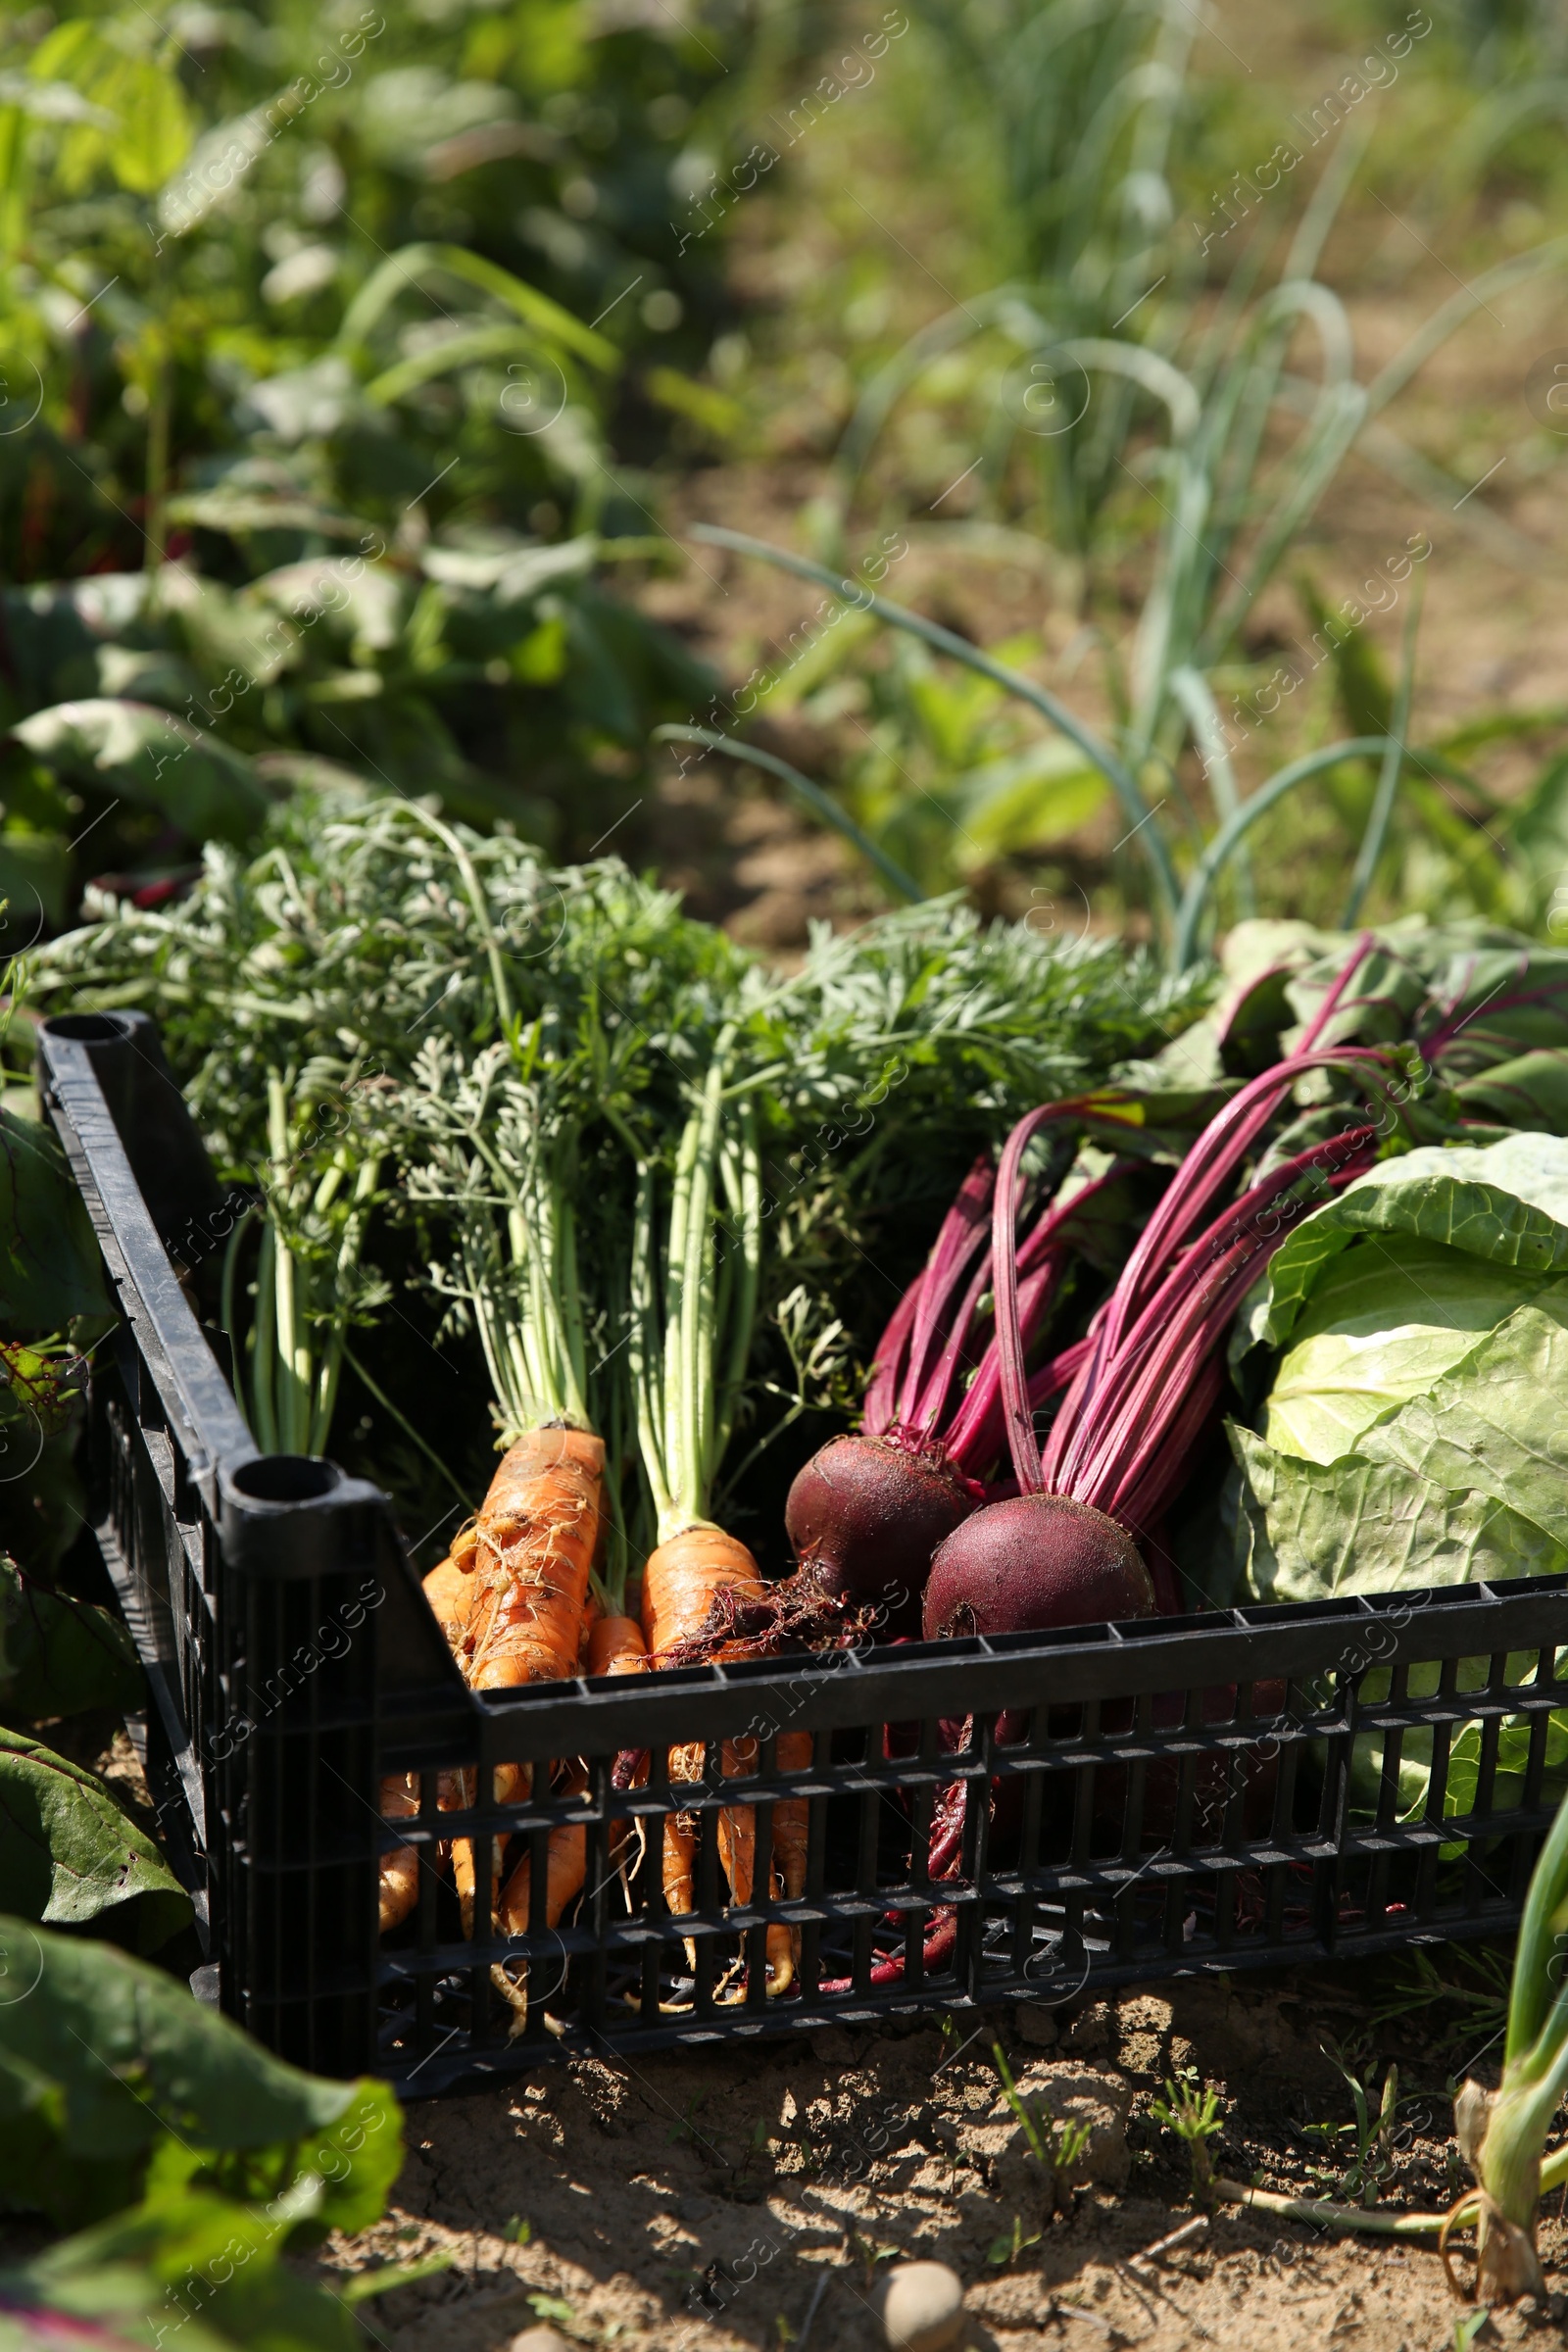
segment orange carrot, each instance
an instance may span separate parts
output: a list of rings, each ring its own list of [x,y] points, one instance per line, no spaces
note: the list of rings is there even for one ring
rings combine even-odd
[[[417,1897],[418,1860],[416,1847],[404,1844],[381,1855],[379,1871],[379,1929],[383,1935],[406,1919],[414,1909]],[[380,1812],[384,1819],[412,1818],[418,1811],[418,1778],[416,1774],[384,1777],[380,1787]]]
[[[586,1824],[564,1824],[551,1832],[547,1847],[546,1926],[556,1927],[566,1905],[581,1888],[586,1866]],[[623,1675],[640,1671],[646,1659],[641,1631],[633,1619],[597,1618],[590,1635],[588,1673],[596,1675]],[[508,1935],[528,1932],[529,1857],[525,1854],[510,1877],[498,1907],[498,1921]],[[586,1787],[586,1780],[579,1769],[566,1784]]]
[[[648,1662],[642,1628],[635,1618],[617,1615],[598,1619],[591,1633],[587,1672],[593,1676],[619,1677],[644,1671]],[[612,1861],[618,1865],[626,1843],[626,1822],[622,1819],[611,1823],[610,1847]]]
[[[700,1633],[720,1595],[728,1592],[737,1602],[760,1599],[767,1590],[747,1545],[714,1525],[698,1522],[660,1545],[648,1560],[643,1583],[643,1623],[652,1658]],[[754,1808],[738,1806],[721,1810],[718,1827],[719,1853],[735,1901],[747,1905],[753,1898],[756,1864],[756,1818]],[[675,1915],[692,1910],[698,1817],[686,1811],[667,1821],[662,1858],[665,1904]],[[772,1991],[781,1991],[793,1978],[795,1937],[787,1927],[771,1925],[765,1941]],[[725,1777],[748,1775],[757,1770],[757,1740],[752,1737],[723,1742],[720,1768]],[[704,1746],[696,1742],[669,1750],[668,1769],[672,1782],[699,1780],[704,1770]],[[748,1654],[745,1637],[721,1644],[712,1654],[721,1658]]]
[[[558,1826],[547,1839],[546,1896],[544,1928],[556,1929],[568,1904],[581,1892],[586,1869],[586,1824],[570,1823]],[[507,1935],[524,1935],[530,1928],[530,1858],[525,1854],[511,1876],[497,1903],[497,1922]]]
[[[528,1432],[510,1448],[497,1470],[475,1523],[471,1599],[466,1629],[470,1653],[466,1677],[474,1689],[500,1689],[575,1676],[592,1566],[601,1532],[601,1492],[606,1450],[602,1439],[580,1429],[554,1427]],[[472,1933],[475,1897],[473,1843],[460,1838],[453,1847],[454,1872],[466,1935]],[[495,1769],[492,1801],[509,1803],[530,1786],[529,1767],[512,1763]],[[500,1883],[502,1839],[491,1841],[490,1896],[493,1909]],[[466,1774],[466,1802],[473,1803],[474,1775]]]
[[[461,1658],[466,1638],[468,1613],[475,1594],[473,1578],[449,1557],[422,1579],[422,1590],[455,1656]]]
[[[647,1661],[647,1648],[641,1625],[634,1617],[616,1615],[597,1618],[591,1629],[586,1672],[591,1676],[617,1676],[643,1671]]]
[[[806,1885],[809,1816],[809,1802],[804,1797],[786,1797],[775,1801],[772,1818],[772,1860],[775,1879],[787,1898],[800,1899]],[[768,1955],[773,1981],[770,1989],[776,1993],[784,1991],[794,1978],[799,1962],[800,1942],[799,1930],[784,1927],[779,1949],[775,1947],[775,1930],[769,1931]],[[792,1771],[809,1768],[813,1754],[813,1739],[810,1733],[781,1733],[776,1740],[775,1757],[778,1769]]]
[[[788,1896],[793,1899],[803,1895],[806,1880],[809,1812],[808,1801],[803,1797],[784,1797],[775,1803],[772,1820],[772,1848]],[[809,1768],[813,1759],[813,1735],[802,1732],[789,1732],[778,1735],[775,1751],[776,1762],[780,1771],[800,1771]]]
[[[642,1622],[649,1651],[655,1658],[677,1642],[692,1638],[702,1629],[720,1593],[729,1589],[742,1600],[760,1599],[766,1591],[749,1547],[710,1522],[697,1522],[659,1545],[647,1562],[643,1578]]]
[[[628,1354],[643,1470],[660,1540],[643,1576],[642,1620],[653,1668],[682,1664],[683,1654],[741,1657],[754,1646],[737,1629],[767,1592],[749,1549],[707,1516],[718,1474],[737,1425],[760,1289],[765,1224],[760,1133],[755,1100],[737,1078],[742,1047],[737,1027],[727,1024],[714,1037],[707,1069],[691,1091],[688,1113],[671,1156],[652,1155],[639,1166],[631,1259],[631,1320]],[[755,1807],[722,1804],[715,1824],[723,1865],[738,1902],[750,1905],[757,1858]],[[674,1916],[691,1913],[695,1820],[678,1812],[662,1822],[662,1873],[666,1906]],[[664,1768],[676,1785],[702,1778],[705,1745],[687,1740],[667,1751]],[[721,1774],[729,1779],[750,1771],[756,1746],[733,1739],[721,1747]]]
[[[457,1544],[452,1554],[422,1579],[422,1590],[452,1650],[462,1664],[468,1607],[473,1594],[472,1566],[475,1539],[466,1544],[466,1568],[460,1562]],[[379,1880],[380,1931],[384,1934],[410,1916],[417,1899],[418,1868],[416,1848],[405,1844],[381,1856]],[[408,1818],[417,1814],[419,1801],[417,1774],[385,1777],[380,1788],[380,1811],[385,1819]],[[461,1776],[457,1772],[441,1774],[438,1800],[443,1809],[456,1809],[462,1799]]]
[[[739,1598],[760,1598],[765,1590],[749,1547],[717,1527],[706,1522],[692,1525],[657,1547],[648,1560],[643,1577],[642,1621],[651,1660],[657,1666],[659,1653],[700,1632],[721,1591],[733,1590]],[[683,1811],[666,1819],[662,1860],[664,1902],[673,1916],[689,1913],[694,1906],[693,1871],[697,1846],[697,1816]],[[668,1750],[668,1775],[675,1783],[700,1780],[704,1767],[704,1744],[698,1741]],[[745,1873],[749,1900],[751,1862],[739,1863],[744,1835],[732,1824],[726,1836],[731,1852],[724,1855],[727,1872],[732,1854]],[[721,1853],[724,1849],[726,1815],[721,1818]]]
[[[580,1629],[602,1524],[601,1494],[606,1449],[602,1439],[580,1429],[555,1427],[529,1432],[511,1447],[498,1468],[477,1520],[476,1596],[468,1618],[473,1631],[473,1661],[468,1679],[475,1689],[505,1689],[540,1680],[567,1679],[576,1673]]]

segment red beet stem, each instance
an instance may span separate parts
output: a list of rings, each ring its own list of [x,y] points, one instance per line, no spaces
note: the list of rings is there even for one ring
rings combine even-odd
[[[911,1424],[934,1434],[946,1422],[953,1384],[965,1358],[973,1362],[973,1327],[980,1300],[992,1282],[991,1254],[988,1248],[971,1277],[968,1288],[953,1319],[947,1343],[931,1376],[912,1404]]]
[[[1063,1105],[1050,1104],[1037,1107],[1016,1124],[1004,1148],[994,1198],[992,1250],[996,1300],[994,1345],[998,1353],[1004,1433],[1021,1492],[1039,1492],[1043,1480],[1028,1402],[1024,1342],[1019,1309],[1019,1276],[1015,1231],[1018,1187],[1024,1152],[1043,1127],[1062,1115]]]
[[[1153,1295],[1058,1446],[1066,1415],[1059,1416],[1044,1467],[1051,1485],[1116,1515],[1112,1499],[1147,1475],[1162,1486],[1157,1459],[1173,1450],[1178,1420],[1192,1443],[1182,1408],[1189,1388],[1223,1338],[1244,1296],[1292,1227],[1290,1217],[1276,1213],[1280,1204],[1307,1175],[1340,1190],[1370,1163],[1379,1131],[1367,1124],[1298,1153],[1261,1179],[1213,1223]],[[1194,1281],[1194,1263],[1200,1259],[1205,1270]]]
[[[1206,1426],[1224,1387],[1225,1370],[1216,1352],[1210,1352],[1195,1377],[1162,1444],[1152,1453],[1137,1458],[1101,1506],[1134,1533],[1142,1547],[1145,1531],[1159,1518],[1180,1490],[1191,1468],[1193,1450]],[[1159,1597],[1160,1579],[1152,1560],[1146,1558]],[[1172,1613],[1161,1596],[1161,1613]]]
[[[1331,1020],[1341,1007],[1349,984],[1376,944],[1373,932],[1364,929],[1358,935],[1351,953],[1333,983],[1298,1043],[1297,1051],[1302,1053],[1317,1049]]]
[[[869,1435],[881,1435],[898,1420],[898,1402],[909,1338],[918,1308],[927,1269],[923,1269],[901,1299],[879,1341],[874,1357],[874,1372],[865,1396],[862,1426]]]
[[[984,1242],[995,1175],[988,1155],[974,1162],[941,1227],[923,1275],[897,1417],[908,1427],[920,1425],[919,1399],[931,1376],[934,1357],[940,1353],[952,1321],[954,1297],[973,1255]]]
[[[947,1432],[948,1456],[968,1476],[977,1478],[1004,1448],[1004,1438],[999,1350],[993,1339]],[[1019,1285],[1019,1314],[1026,1341],[1041,1327],[1068,1261],[1065,1246],[1060,1246]],[[1030,1414],[1068,1384],[1089,1344],[1081,1340],[1053,1357],[1030,1378],[1028,1392]]]
[[[1249,1082],[1211,1121],[1191,1149],[1131,1252],[1111,1298],[1102,1336],[1100,1362],[1104,1363],[1116,1352],[1129,1327],[1171,1269],[1179,1252],[1199,1236],[1201,1224],[1300,1077],[1316,1069],[1387,1070],[1387,1056],[1371,1049],[1349,1047],[1298,1053]]]
[[[960,1298],[956,1292],[984,1227],[984,1212],[994,1193],[989,1163],[977,1161],[947,1217],[925,1266],[890,1320],[878,1347],[861,1424],[862,1435],[894,1439],[946,1458],[965,1479],[977,1479],[1004,1446],[1000,1361],[995,1331],[980,1349],[980,1301],[995,1283],[995,1249],[989,1247],[974,1264]],[[1068,1263],[1071,1227],[1088,1202],[1126,1174],[1126,1163],[1119,1161],[1062,1202],[1049,1201],[1022,1241],[1011,1250],[1002,1281],[1011,1289],[1021,1353],[1025,1354],[1049,1317]],[[1032,1116],[1035,1128],[1054,1120],[1081,1119],[1091,1107],[1104,1120],[1115,1116],[1104,1102],[1070,1101],[1047,1105]],[[1064,1386],[1069,1373],[1049,1378],[1034,1396],[1038,1377],[1027,1385],[1036,1403]],[[973,1373],[967,1391],[956,1398],[955,1390],[966,1367]]]

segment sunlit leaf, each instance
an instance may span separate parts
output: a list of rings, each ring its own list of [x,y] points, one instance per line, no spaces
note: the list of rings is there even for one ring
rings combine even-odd
[[[113,99],[120,121],[110,145],[111,163],[122,185],[135,194],[151,195],[177,171],[190,150],[194,134],[193,122],[177,77],[149,58],[124,60],[121,76],[113,86]]]
[[[969,869],[996,858],[1041,849],[1073,836],[1102,807],[1109,789],[1102,773],[1086,764],[1071,744],[1046,740],[1016,755],[992,761],[956,777],[953,788],[961,804],[959,860]]]
[[[145,1704],[146,1689],[134,1645],[122,1621],[109,1610],[51,1590],[24,1575],[13,1561],[0,1556],[0,1716],[11,1723],[73,1715],[90,1708],[108,1708],[120,1712]]]
[[[68,2224],[116,2210],[137,2194],[145,2176],[155,2184],[209,2183],[240,2196],[273,2196],[313,2172],[327,2180],[318,2218],[328,2226],[361,2229],[378,2216],[402,2156],[400,2111],[383,2083],[325,2082],[275,2059],[226,2019],[192,1999],[184,1984],[114,1948],[8,1918],[0,1921],[0,1960],[8,1998],[0,2001],[0,2197]]]
[[[153,1842],[123,1815],[100,1780],[19,1732],[0,1729],[0,1903],[11,1916],[51,1925],[79,1927],[97,1921],[130,1936],[138,1949],[151,1953],[192,1919],[191,1904]]]
[[[250,760],[212,735],[168,711],[134,702],[95,698],[57,706],[33,713],[12,730],[44,763],[68,775],[83,778],[164,812],[189,836],[242,842],[253,834],[270,802]]]

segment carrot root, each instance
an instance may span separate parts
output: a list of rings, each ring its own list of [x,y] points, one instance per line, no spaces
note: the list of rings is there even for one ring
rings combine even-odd
[[[575,1675],[592,1565],[602,1530],[601,1499],[605,1453],[604,1441],[584,1431],[562,1427],[531,1431],[511,1447],[498,1468],[476,1522],[476,1578],[480,1589],[468,1615],[473,1644],[469,1680],[475,1689],[506,1689],[540,1680],[567,1679]]]
[[[703,1521],[685,1529],[659,1546],[648,1559],[643,1578],[642,1622],[649,1652],[656,1662],[663,1651],[700,1634],[722,1593],[733,1593],[737,1602],[761,1601],[767,1589],[747,1546],[718,1528]]]
[[[772,1818],[772,1858],[776,1896],[799,1900],[806,1886],[809,1820],[808,1801],[802,1797],[786,1797],[775,1801]],[[768,1933],[769,1996],[778,1997],[789,1989],[799,1970],[800,1931],[783,1922],[772,1925]],[[811,1733],[780,1733],[774,1753],[779,1770],[800,1771],[811,1766],[814,1741]]]
[[[402,1923],[413,1911],[417,1897],[418,1874],[417,1849],[412,1845],[400,1845],[380,1856],[378,1892],[379,1930],[383,1935]],[[416,1774],[384,1777],[380,1788],[380,1812],[384,1818],[395,1819],[413,1817],[418,1810],[418,1786]]]
[[[617,1676],[644,1671],[647,1664],[647,1646],[639,1620],[629,1616],[617,1615],[596,1619],[592,1626],[588,1642],[587,1673],[592,1677]]]

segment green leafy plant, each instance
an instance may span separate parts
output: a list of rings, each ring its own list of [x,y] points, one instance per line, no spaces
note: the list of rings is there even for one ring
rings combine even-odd
[[[1039,2230],[1025,2235],[1020,2218],[1015,2214],[1012,2219],[1010,2234],[994,2239],[988,2253],[988,2261],[995,2267],[1004,2267],[1018,2260],[1022,2252],[1042,2242],[1044,2233]]]
[[[384,2084],[329,2082],[271,2057],[226,2019],[193,2001],[182,1984],[111,1946],[60,1935],[13,1918],[0,1927],[0,2199],[68,2226],[114,2212],[140,2194],[189,2185],[249,2201],[278,2196],[310,2178],[323,2184],[290,2233],[362,2229],[378,2216],[402,2159],[401,2113]]]
[[[146,1687],[134,1645],[122,1620],[108,1609],[49,1589],[24,1574],[15,1562],[0,1556],[0,1720],[24,1723],[45,1717],[67,1717],[99,1707],[121,1712],[141,1705]]]
[[[1348,2170],[1335,2185],[1339,2195],[1372,2206],[1394,2172],[1393,2134],[1398,2103],[1398,2070],[1392,2062],[1386,2070],[1380,2096],[1374,2082],[1375,2068],[1364,2066],[1365,2079],[1348,2059],[1349,2052],[1329,2053],[1350,2091],[1355,2116],[1350,2124],[1316,2123],[1305,2128],[1327,2152],[1338,2153],[1342,2142],[1348,2137],[1354,2142]]]
[[[1369,2014],[1371,2027],[1450,2005],[1460,2014],[1443,2030],[1445,2039],[1451,2042],[1462,2037],[1469,2046],[1490,2039],[1505,2026],[1511,1957],[1492,1947],[1457,1945],[1445,1954],[1442,1966],[1428,1951],[1416,1950],[1396,1970],[1393,1989]]]
[[[324,28],[291,11],[260,30],[244,11],[173,32],[121,4],[53,26],[0,25],[0,310],[9,355],[8,428],[35,385],[33,413],[0,437],[0,538],[8,658],[0,687],[0,889],[10,896],[12,941],[66,920],[88,875],[159,893],[186,878],[204,838],[252,839],[270,800],[321,762],[443,797],[469,815],[510,817],[582,847],[628,806],[619,774],[654,721],[707,692],[707,673],[608,585],[616,564],[653,552],[646,480],[623,484],[609,437],[614,381],[629,353],[694,356],[722,237],[682,248],[669,234],[670,180],[721,146],[753,34],[745,11],[694,26],[624,24],[593,38],[549,0],[518,0],[478,26],[395,4]],[[711,131],[699,127],[706,98],[719,91]]]
[[[1091,2139],[1092,2126],[1086,2121],[1043,2119],[1031,2110],[1018,2091],[1001,2042],[992,2042],[993,2058],[1002,2081],[1004,2095],[1018,2121],[1033,2159],[1042,2167],[1049,2211],[1067,2201],[1075,2172]],[[1033,2244],[1034,2238],[1018,2240],[1019,2224],[1015,2216],[1010,2250],[1000,2257],[1003,2261],[1015,2258],[1021,2244]],[[994,2246],[991,2260],[1000,2259]]]
[[[192,1920],[191,1905],[154,1842],[128,1820],[96,1777],[17,1731],[0,1730],[0,1909],[16,1918],[77,1928],[91,1926],[125,1938],[141,1951],[152,1952]]]
[[[351,2273],[335,2290],[298,2275],[281,2260],[290,2237],[318,2224],[325,2203],[322,2181],[308,2175],[262,2207],[191,2187],[165,2189],[0,2274],[0,2346],[7,2352],[28,2352],[35,2343],[80,2334],[94,2341],[158,2345],[175,2331],[191,2352],[221,2352],[228,2346],[296,2352],[355,2352],[363,2339],[354,2315],[358,2306],[372,2297],[449,2268],[454,2256],[444,2251],[417,2263]]]
[[[1190,2161],[1195,2200],[1203,2208],[1213,2202],[1214,2177],[1208,2142],[1225,2129],[1218,2095],[1212,2085],[1201,2085],[1194,2068],[1188,2067],[1165,2082],[1163,2097],[1151,2102],[1150,2116],[1185,2143]]]
[[[574,2324],[575,2314],[572,2305],[561,2297],[541,2293],[529,2295],[527,2299],[530,2307],[541,2322],[568,2326]]]

